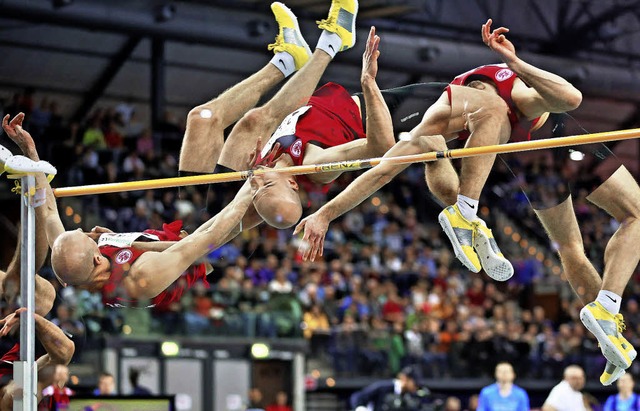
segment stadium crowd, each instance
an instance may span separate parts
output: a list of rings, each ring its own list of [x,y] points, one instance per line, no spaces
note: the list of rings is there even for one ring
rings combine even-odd
[[[589,378],[597,378],[605,364],[594,337],[585,331],[577,316],[581,307],[560,275],[552,273],[553,245],[549,243],[542,257],[529,252],[493,219],[493,211],[485,206],[483,217],[493,224],[497,239],[515,267],[515,277],[505,284],[465,271],[451,253],[435,217],[440,209],[426,190],[422,166],[411,167],[393,183],[329,227],[323,262],[302,262],[298,241],[288,229],[279,231],[265,225],[245,232],[207,257],[215,269],[207,280],[193,289],[178,303],[149,310],[126,310],[104,307],[104,296],[59,286],[48,267],[43,274],[60,290],[52,321],[89,345],[100,333],[161,333],[308,338],[314,356],[330,363],[337,375],[366,375],[393,376],[407,364],[418,364],[426,377],[491,376],[498,360],[512,363],[519,377],[560,378],[567,364],[581,364]],[[85,122],[68,121],[58,114],[55,102],[43,97],[37,105],[31,91],[16,95],[4,109],[6,113],[24,111],[41,155],[59,168],[54,184],[64,186],[169,177],[177,175],[176,161],[183,125],[167,119],[153,135],[128,103],[94,111]],[[98,224],[120,232],[140,231],[180,219],[189,231],[208,218],[207,203],[225,204],[234,193],[206,192],[196,188],[185,188],[180,199],[176,189],[109,194],[61,201],[72,228],[74,214],[83,217],[74,224],[87,230]],[[506,165],[498,162],[482,204],[507,214],[526,236],[543,238],[542,230]],[[578,218],[591,224],[582,224],[586,251],[589,256],[603,256],[602,248],[615,228],[610,218],[589,204],[579,190],[575,204]],[[540,193],[553,185],[567,163],[540,159],[526,164],[511,156],[507,162],[516,176]],[[640,284],[635,276],[625,296],[626,334],[631,344],[640,345]],[[354,179],[353,173],[342,177],[327,193],[313,189],[304,192],[305,216]],[[550,286],[557,291],[551,298],[541,298],[537,290]],[[82,356],[82,346],[77,344],[76,354]],[[5,304],[3,314],[12,310]],[[599,269],[603,261],[593,261]]]

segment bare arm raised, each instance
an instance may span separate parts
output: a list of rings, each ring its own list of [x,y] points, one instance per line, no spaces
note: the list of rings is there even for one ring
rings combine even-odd
[[[128,276],[123,282],[130,297],[139,299],[155,297],[172,283],[198,259],[221,246],[230,233],[237,227],[252,201],[254,189],[250,178],[239,191],[233,201],[224,208],[204,230],[198,230],[160,253],[151,251],[144,254],[134,263]]]
[[[490,18],[482,27],[482,37],[485,44],[499,55],[504,62],[526,83],[532,87],[514,91],[512,96],[519,109],[529,118],[537,117],[545,112],[564,112],[576,109],[580,105],[582,98],[582,93],[564,78],[536,67],[524,61],[517,56],[514,45],[504,36],[509,32],[509,28],[501,27],[491,31],[492,20]]]
[[[366,120],[367,138],[354,141],[325,149],[310,145],[307,149],[307,153],[304,159],[304,164],[314,164],[381,156],[393,146],[395,142],[392,126],[392,119],[381,92],[376,82],[376,78],[378,70],[378,62],[380,37],[376,35],[375,27],[371,27],[365,51],[363,55],[363,61],[361,77],[361,84],[366,107],[367,116]],[[330,173],[324,173],[313,177],[321,178],[330,176],[330,180],[336,179],[337,175]]]
[[[42,206],[36,208],[36,217],[41,228],[44,226],[48,244],[51,247],[57,237],[65,231],[57,208],[56,199],[46,178],[41,172],[36,175],[36,187],[46,189],[46,203]],[[34,161],[39,161],[39,157],[33,139],[29,133],[22,128],[22,123],[24,119],[24,114],[20,113],[9,122],[9,115],[5,116],[2,123],[4,129],[7,134],[20,148],[26,157]]]

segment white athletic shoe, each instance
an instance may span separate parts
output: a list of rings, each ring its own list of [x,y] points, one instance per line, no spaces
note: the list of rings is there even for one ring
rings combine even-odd
[[[4,166],[5,171],[13,175],[24,175],[42,172],[48,175],[56,175],[57,171],[56,168],[46,161],[34,161],[22,155],[16,155],[8,158]]]

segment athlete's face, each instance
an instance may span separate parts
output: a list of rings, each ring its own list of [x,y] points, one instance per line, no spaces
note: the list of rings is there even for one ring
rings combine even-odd
[[[254,196],[253,203],[259,215],[271,226],[282,229],[290,227],[297,223],[301,216],[302,210],[298,193],[299,188],[294,178],[283,174],[272,172],[254,177],[258,188]]]

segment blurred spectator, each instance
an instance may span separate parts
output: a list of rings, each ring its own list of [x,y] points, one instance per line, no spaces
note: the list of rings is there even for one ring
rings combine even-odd
[[[67,387],[66,386],[69,380],[69,368],[65,365],[57,364],[55,368],[52,385],[49,386],[43,389],[42,393],[43,397],[43,402],[50,404],[50,409],[63,410],[69,408],[70,397],[74,395],[74,391]]]
[[[269,282],[268,288],[271,293],[275,293],[288,294],[293,291],[293,286],[291,282],[287,278],[287,274],[284,268],[278,268],[275,272],[275,278]]]
[[[443,411],[462,411],[461,405],[461,401],[459,398],[455,397],[448,397],[445,401],[444,407]]]
[[[254,387],[249,390],[248,397],[248,403],[245,411],[264,411],[263,404],[263,394],[259,388]]]
[[[82,143],[85,147],[89,147],[95,149],[101,150],[107,148],[104,134],[101,128],[101,116],[97,113],[95,113],[82,137]]]
[[[617,384],[618,393],[610,396],[607,399],[604,406],[603,411],[623,411],[640,410],[640,396],[634,392],[634,384],[635,384],[633,376],[629,373],[625,373],[618,379]]]
[[[565,368],[563,380],[552,389],[549,395],[543,404],[542,411],[586,411],[585,402],[581,391],[584,387],[585,381],[585,377],[583,369],[576,365],[571,365]]]
[[[513,383],[515,379],[515,373],[511,364],[505,362],[501,362],[496,366],[495,373],[496,383],[483,388],[480,393],[477,410],[482,411],[527,411],[530,409],[529,398],[525,390]]]
[[[187,333],[195,335],[201,334],[208,330],[211,326],[210,322],[211,312],[214,306],[213,302],[210,296],[208,295],[206,286],[202,282],[198,282],[191,290],[193,294],[192,308],[185,313],[184,317]]]
[[[330,334],[330,326],[328,317],[322,310],[321,306],[318,304],[313,304],[309,310],[304,313],[303,318],[304,323],[303,330],[303,334],[305,338],[310,339],[315,334]]]
[[[477,394],[475,394],[471,396],[468,401],[467,411],[477,411],[479,399],[479,395]]]
[[[106,372],[102,372],[99,376],[98,380],[98,384],[97,388],[93,390],[93,395],[100,396],[106,396],[117,395],[116,385],[114,376],[111,374]]]
[[[292,407],[288,405],[288,394],[284,391],[278,391],[276,395],[275,403],[270,405],[265,408],[265,411],[293,411]]]
[[[74,340],[82,340],[85,332],[85,328],[83,323],[80,320],[76,319],[74,313],[67,304],[62,303],[57,306],[55,317],[50,321],[54,324],[61,328],[66,334],[74,337]]]
[[[395,379],[378,381],[352,394],[349,401],[351,409],[358,411],[362,409],[376,411],[388,410],[391,402],[395,409],[417,409],[416,405],[420,400],[416,398],[418,389],[418,375],[415,369],[408,367],[400,372]]]
[[[128,375],[130,383],[132,390],[130,395],[135,396],[145,396],[152,395],[151,390],[139,384],[139,379],[142,372],[138,369],[131,367]]]

